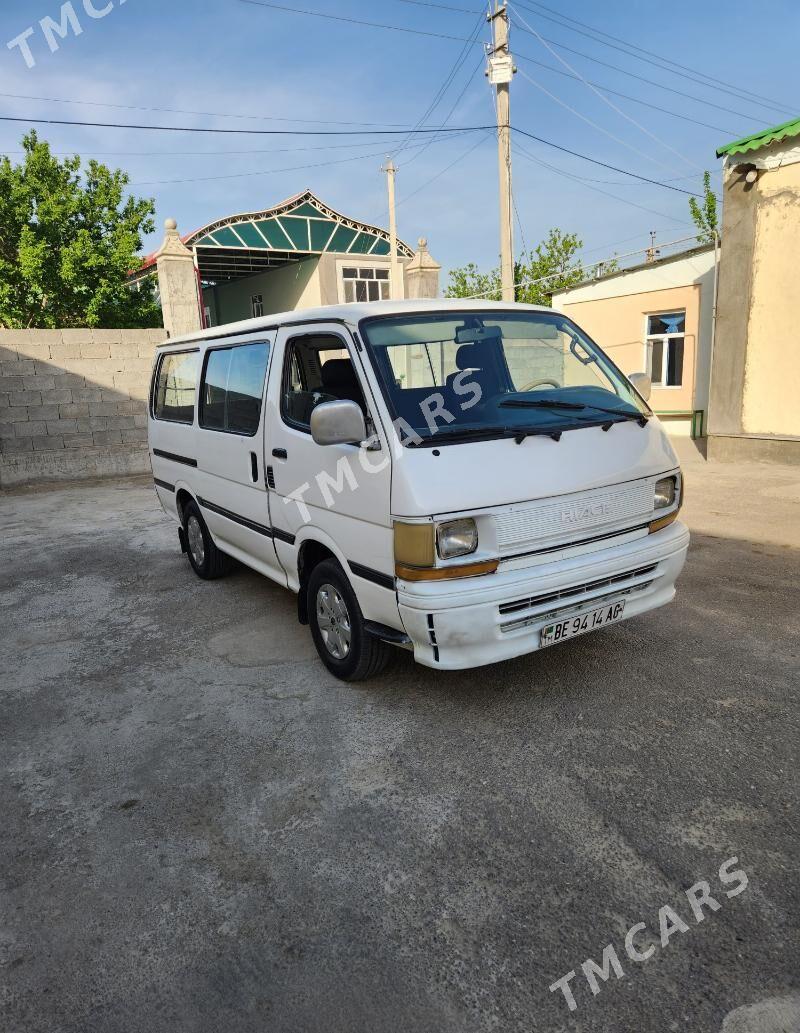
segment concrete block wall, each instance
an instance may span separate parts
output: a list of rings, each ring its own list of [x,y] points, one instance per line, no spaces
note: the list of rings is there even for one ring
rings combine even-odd
[[[63,480],[150,472],[147,444],[146,415],[151,369],[156,347],[166,336],[163,330],[124,330],[72,329],[64,330],[0,330],[0,487],[51,480]]]

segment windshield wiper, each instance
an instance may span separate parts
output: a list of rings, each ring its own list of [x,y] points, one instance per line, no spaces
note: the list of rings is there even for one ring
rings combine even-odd
[[[588,403],[583,407],[593,409],[596,411],[614,415],[621,416],[629,420],[635,420],[642,427],[646,426],[649,418],[644,414],[638,411],[633,412],[614,408],[608,408]]]
[[[486,437],[496,437],[505,436],[511,429],[503,425],[496,426],[486,426],[467,428],[442,429],[418,442],[413,440],[408,441],[407,447],[419,448],[426,447],[434,447],[441,442],[448,442],[460,440],[479,439]]]
[[[523,399],[509,399],[498,403],[502,407],[527,408],[543,408],[578,411],[589,409],[634,420],[644,427],[649,418],[639,412],[633,412],[612,408],[604,407],[590,403],[575,403],[558,400],[536,399],[527,400]]]
[[[581,410],[587,407],[583,404],[557,400],[535,399],[528,400],[522,399],[508,399],[499,403],[499,407],[528,408],[546,408],[568,410]]]

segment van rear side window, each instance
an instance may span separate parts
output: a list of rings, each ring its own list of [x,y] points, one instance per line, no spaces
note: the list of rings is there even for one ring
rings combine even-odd
[[[208,351],[202,385],[199,422],[202,428],[251,436],[255,435],[260,422],[263,392],[270,346],[266,343],[254,343],[225,348],[218,348]]]
[[[162,356],[158,369],[153,400],[153,414],[156,419],[191,425],[194,420],[194,404],[198,373],[199,354],[196,350],[191,352],[167,353]]]

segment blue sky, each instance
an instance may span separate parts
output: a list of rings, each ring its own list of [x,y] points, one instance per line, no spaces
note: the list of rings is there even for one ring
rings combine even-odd
[[[17,116],[234,128],[312,128],[295,120],[317,120],[315,128],[343,129],[342,122],[406,127],[419,121],[463,50],[462,42],[311,17],[230,0],[116,0],[105,18],[89,18],[82,0],[72,0],[83,32],[67,36],[51,54],[38,20],[60,16],[61,0],[5,0],[0,11],[0,113]],[[789,107],[775,108],[707,86],[581,36],[523,0],[512,14],[512,46],[519,70],[512,89],[512,123],[552,142],[683,189],[699,189],[703,168],[719,172],[713,149],[723,142],[800,114],[796,43],[800,29],[800,4],[775,0],[762,7],[743,0],[674,0],[669,4],[635,0],[600,5],[584,0],[549,1],[548,7],[684,65]],[[148,250],[159,242],[164,218],[174,216],[184,232],[231,213],[268,207],[308,186],[333,207],[355,218],[386,224],[385,180],[380,171],[383,154],[400,147],[401,137],[311,137],[180,134],[108,129],[43,126],[38,130],[59,152],[76,151],[129,171],[135,193],[156,198],[159,232],[145,243]],[[690,234],[686,196],[609,171],[530,140],[519,139],[514,161],[517,247],[534,244],[554,225],[581,235],[590,260],[644,246],[652,229],[662,242]],[[397,153],[400,235],[412,245],[423,234],[445,269],[471,260],[486,268],[497,261],[497,157],[493,134],[481,131]],[[457,37],[470,37],[480,21],[476,0],[431,0],[467,11],[438,9],[399,0],[283,0],[288,5]],[[448,90],[426,124],[440,126],[463,90],[450,126],[488,125],[495,117],[478,45],[470,45]],[[593,83],[715,127],[700,126],[609,93],[607,103],[560,62]],[[0,123],[0,153],[17,152],[24,124]],[[19,49],[4,46],[28,28],[35,67],[27,68]],[[655,82],[706,100],[707,104],[658,89]],[[191,114],[100,105],[124,105],[209,113]],[[552,51],[523,27],[521,19],[551,43]],[[596,62],[604,62],[642,77],[637,79]],[[92,0],[96,12],[110,0]]]

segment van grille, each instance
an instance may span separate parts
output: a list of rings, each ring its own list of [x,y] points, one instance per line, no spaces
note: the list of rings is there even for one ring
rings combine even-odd
[[[619,528],[630,527],[639,521],[651,518],[653,502],[653,478],[645,478],[622,484],[538,501],[498,514],[496,521],[498,544],[501,557],[518,554],[564,542],[576,541]]]
[[[558,591],[520,599],[499,605],[499,613],[504,615],[554,603],[567,604],[578,602],[591,593],[601,591],[606,588],[614,588],[634,579],[646,578],[657,570],[654,564],[623,573],[581,584],[567,587]],[[638,583],[636,587],[645,587],[653,581]]]

